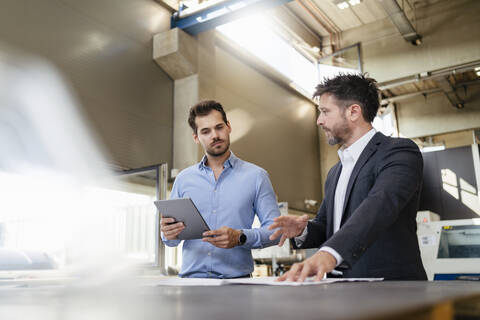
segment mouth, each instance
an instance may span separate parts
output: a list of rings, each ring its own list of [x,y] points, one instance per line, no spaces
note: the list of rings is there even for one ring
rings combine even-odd
[[[211,144],[212,148],[213,147],[217,146],[223,143],[223,141],[221,140],[219,141],[217,141]]]

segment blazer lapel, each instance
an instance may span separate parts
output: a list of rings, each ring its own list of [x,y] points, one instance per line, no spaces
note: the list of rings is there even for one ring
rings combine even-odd
[[[333,224],[335,194],[336,189],[342,168],[341,162],[338,162],[336,166],[334,167],[333,178],[333,185],[329,187],[328,193],[329,191],[329,195],[325,195],[328,200],[327,213],[327,238],[329,238],[333,233]]]
[[[347,206],[350,196],[351,191],[358,175],[364,165],[377,150],[383,136],[383,133],[377,132],[372,138],[362,152],[355,165],[349,180],[347,187],[345,199],[342,212],[341,226],[345,221],[346,217],[345,210]]]

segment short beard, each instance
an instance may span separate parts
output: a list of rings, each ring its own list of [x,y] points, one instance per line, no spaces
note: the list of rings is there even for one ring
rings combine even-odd
[[[345,122],[341,123],[338,127],[331,128],[333,129],[328,131],[331,131],[332,137],[328,139],[328,144],[333,146],[334,145],[339,144],[341,145],[345,143],[345,138],[349,136],[350,134],[350,129],[347,124],[346,122],[346,118],[344,117]]]
[[[334,136],[333,137],[328,139],[328,144],[332,146],[338,144],[343,144],[344,141],[340,137]]]
[[[228,139],[226,142],[226,147],[224,149],[217,151],[216,152],[213,148],[211,149],[206,149],[206,153],[211,156],[214,157],[219,157],[225,154],[229,149],[230,145],[230,141]]]

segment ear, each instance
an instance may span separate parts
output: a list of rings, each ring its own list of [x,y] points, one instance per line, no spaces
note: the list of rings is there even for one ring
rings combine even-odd
[[[359,120],[363,119],[362,110],[361,106],[357,104],[352,104],[349,108],[349,117],[352,122],[355,122]]]
[[[195,143],[199,144],[200,142],[198,138],[198,135],[195,133],[192,134],[193,139],[195,142]]]
[[[229,134],[230,134],[232,130],[231,125],[229,121],[228,122],[227,120],[226,125],[228,129]]]

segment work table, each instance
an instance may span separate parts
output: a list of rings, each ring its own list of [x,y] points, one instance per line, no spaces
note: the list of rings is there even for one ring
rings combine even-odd
[[[480,318],[480,281],[418,281],[396,282],[391,281],[373,282],[337,283],[295,287],[248,285],[233,285],[210,287],[175,287],[155,286],[154,278],[137,282],[127,281],[129,284],[112,283],[92,285],[78,283],[74,285],[32,285],[24,284],[18,287],[11,285],[0,285],[0,316],[1,320],[20,319],[64,320],[83,319],[119,320],[128,319],[148,320],[153,319],[187,319],[202,320],[223,319],[227,320],[244,319],[350,319],[354,320],[371,319],[453,319],[454,309],[473,309]]]

